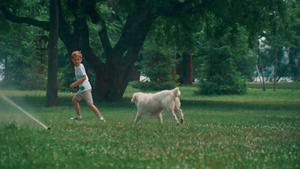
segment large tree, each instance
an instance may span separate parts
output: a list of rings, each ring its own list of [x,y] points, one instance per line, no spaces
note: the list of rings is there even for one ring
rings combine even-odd
[[[231,0],[227,1],[219,0],[169,0],[165,1],[155,0],[114,0],[106,1],[86,0],[82,1],[76,0],[60,0],[58,4],[59,8],[59,29],[58,34],[61,40],[65,45],[69,54],[75,50],[81,50],[85,58],[95,70],[96,76],[94,95],[98,100],[107,100],[116,101],[121,100],[124,92],[129,81],[131,73],[140,51],[147,35],[157,18],[172,18],[179,21],[170,24],[176,30],[185,29],[185,25],[188,29],[194,25],[201,24],[202,19],[214,17],[221,23],[219,28],[214,34],[222,34],[225,26],[231,25],[234,29],[235,25],[243,25],[250,33],[249,37],[254,38],[257,32],[268,26],[269,20],[273,18],[280,17],[285,10],[284,5],[285,1],[281,0],[255,0],[251,1],[241,0]],[[25,23],[42,28],[49,31],[49,21],[42,21],[32,17],[23,16],[11,6],[19,3],[11,4],[3,0],[1,0],[0,10],[7,20],[17,23]],[[122,25],[122,31],[114,44],[109,33],[107,19],[98,7],[103,4],[111,7],[111,13]],[[90,45],[90,38],[99,38],[101,42],[104,53],[104,59],[96,55]],[[98,37],[90,37],[90,27],[91,23],[98,26]],[[165,28],[171,28],[169,22],[166,22]],[[184,18],[188,18],[189,24]],[[175,37],[180,36],[178,33]]]

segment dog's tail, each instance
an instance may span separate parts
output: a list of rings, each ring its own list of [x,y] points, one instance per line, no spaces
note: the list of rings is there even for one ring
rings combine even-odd
[[[173,90],[175,97],[181,96],[180,95],[181,93],[178,87],[177,87],[174,89]]]

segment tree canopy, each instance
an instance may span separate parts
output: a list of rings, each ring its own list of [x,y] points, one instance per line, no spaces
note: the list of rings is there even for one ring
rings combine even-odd
[[[164,1],[156,0],[86,0],[82,1],[74,0],[58,0],[58,15],[59,21],[58,36],[65,46],[69,54],[75,50],[81,50],[85,59],[88,63],[96,72],[95,89],[94,91],[96,99],[116,101],[121,100],[123,94],[129,81],[132,70],[144,43],[148,36],[155,36],[158,43],[176,48],[183,51],[190,51],[195,49],[194,44],[197,40],[195,33],[203,30],[207,35],[216,38],[221,37],[229,32],[233,33],[237,31],[239,27],[243,27],[246,31],[250,44],[255,44],[259,33],[265,30],[269,31],[273,34],[277,34],[280,32],[286,32],[286,28],[290,26],[288,9],[290,1],[278,0],[230,0],[226,1],[220,0],[168,0]],[[49,31],[50,18],[48,8],[50,0],[37,0],[33,1],[25,0],[20,2],[14,0],[10,1],[0,0],[1,19],[0,24],[9,27],[10,23],[8,21],[16,23],[25,23]],[[28,12],[30,9],[41,15],[33,15]]]

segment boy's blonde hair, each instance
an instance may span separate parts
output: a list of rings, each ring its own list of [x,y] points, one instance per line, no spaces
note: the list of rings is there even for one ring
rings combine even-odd
[[[79,56],[81,59],[82,57],[81,51],[75,51],[71,54],[71,58],[73,58],[75,56]]]

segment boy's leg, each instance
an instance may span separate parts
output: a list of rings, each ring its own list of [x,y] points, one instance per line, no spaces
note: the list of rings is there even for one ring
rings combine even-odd
[[[77,116],[81,116],[80,106],[78,100],[76,99],[72,99],[72,104],[73,102],[77,115]]]
[[[80,89],[74,96],[72,100],[72,102],[74,105],[77,115],[77,116],[81,116],[81,114],[79,102],[82,98],[81,94],[82,95],[82,93],[80,91]]]
[[[98,118],[98,119],[102,120],[103,119],[103,118],[98,109],[93,103],[93,99],[92,97],[91,90],[90,90],[83,92],[83,97],[88,105]],[[102,119],[100,119],[101,117]]]
[[[90,104],[88,105],[91,109],[96,115],[98,118],[101,118],[102,116],[99,111],[97,107],[93,104]]]

